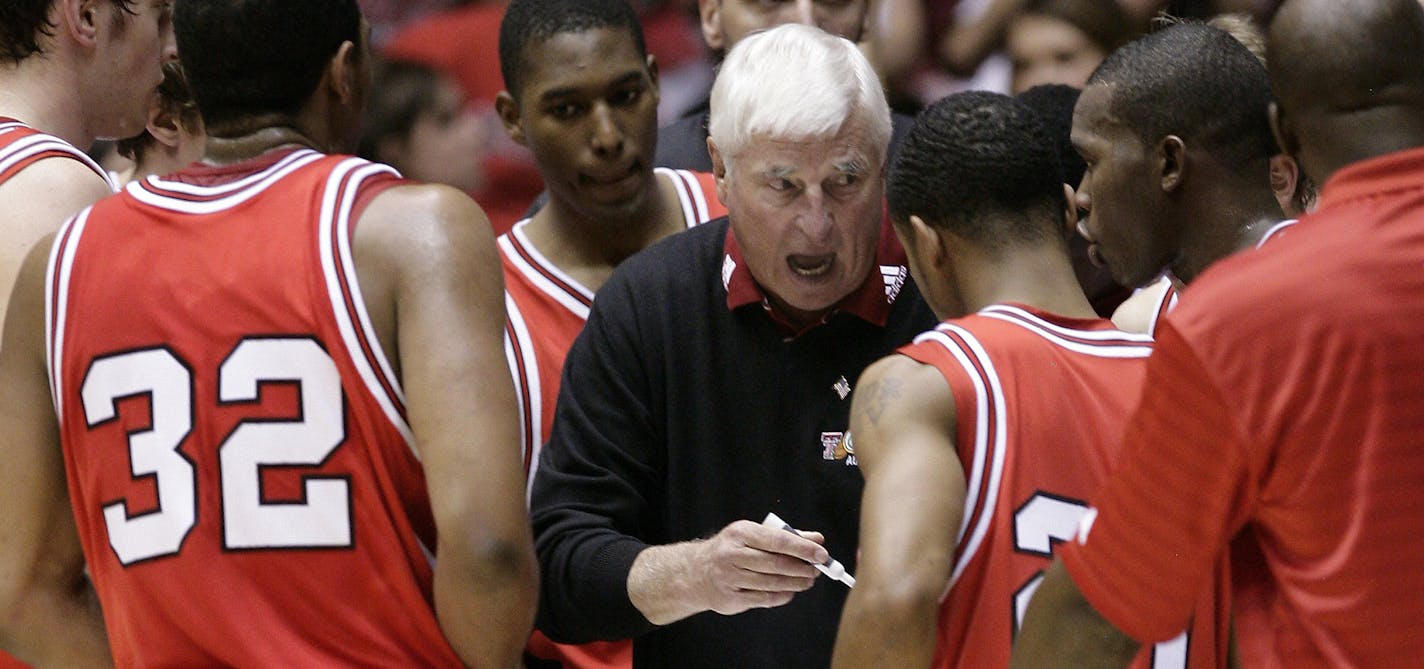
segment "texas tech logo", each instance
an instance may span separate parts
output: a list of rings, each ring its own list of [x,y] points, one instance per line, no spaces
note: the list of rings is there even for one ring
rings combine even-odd
[[[848,432],[822,432],[821,437],[822,455],[824,460],[833,461],[843,461],[846,466],[858,466],[858,462],[854,453],[853,442]]]

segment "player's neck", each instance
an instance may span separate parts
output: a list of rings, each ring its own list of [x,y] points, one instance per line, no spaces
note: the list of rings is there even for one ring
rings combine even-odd
[[[1071,318],[1089,319],[1098,317],[1076,279],[1065,245],[1049,243],[1003,250],[997,255],[976,254],[955,259],[958,291],[968,314],[991,305],[1003,303],[1022,304],[1045,312]]]
[[[256,128],[225,128],[223,136],[209,135],[206,141],[203,163],[216,166],[232,164],[250,160],[273,150],[285,148],[307,148],[322,150],[321,143],[295,127],[288,125],[266,125]]]
[[[1170,266],[1171,272],[1184,283],[1189,283],[1210,265],[1238,251],[1253,247],[1270,226],[1284,218],[1277,203],[1271,193],[1262,186],[1248,191],[1224,192],[1213,198],[1209,206],[1202,206],[1187,214],[1194,220],[1182,226],[1183,236],[1178,257]]]
[[[532,218],[525,231],[534,245],[551,263],[581,280],[580,274],[590,275],[583,285],[595,290],[619,263],[663,237],[686,228],[674,185],[667,179],[654,175],[655,190],[637,209],[616,217],[592,218],[554,198]]]
[[[32,56],[19,64],[0,65],[0,117],[13,118],[43,132],[60,138],[82,150],[88,150],[95,139],[86,129],[80,108],[81,103],[76,94],[77,83],[66,79],[55,67],[49,67],[47,62],[40,62],[40,56]]]

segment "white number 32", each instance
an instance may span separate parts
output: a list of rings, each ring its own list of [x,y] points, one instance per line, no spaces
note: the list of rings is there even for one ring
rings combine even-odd
[[[338,548],[352,545],[350,483],[345,476],[304,476],[301,502],[263,502],[261,474],[265,467],[314,467],[323,464],[345,440],[344,403],[339,372],[328,354],[312,338],[246,338],[236,346],[219,368],[218,403],[225,405],[258,401],[259,385],[267,381],[299,384],[300,412],[297,420],[243,420],[219,446],[220,477],[224,547],[231,550],[287,548]],[[124,498],[104,505],[103,513],[111,547],[124,566],[177,553],[197,521],[196,466],[179,450],[193,428],[193,371],[168,348],[153,348],[97,358],[91,363],[80,391],[87,424],[91,429],[116,418],[119,399],[146,394],[150,397],[151,428],[127,436],[132,477],[154,477],[159,503],[155,510],[132,515]]]

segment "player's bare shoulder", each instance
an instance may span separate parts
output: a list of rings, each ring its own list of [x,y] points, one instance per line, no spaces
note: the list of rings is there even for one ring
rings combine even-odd
[[[880,443],[881,439],[866,439],[881,432],[894,433],[909,424],[934,426],[940,429],[952,430],[956,422],[953,394],[945,378],[934,366],[922,363],[904,355],[894,354],[885,357],[869,366],[861,375],[854,393],[851,414],[851,431],[865,442]]]
[[[1118,329],[1126,332],[1144,334],[1151,333],[1162,312],[1164,301],[1173,299],[1174,288],[1170,279],[1166,277],[1162,278],[1137,291],[1117,308],[1112,315],[1111,320]]]
[[[457,285],[473,286],[481,294],[503,290],[499,258],[490,224],[482,209],[466,194],[449,186],[407,182],[392,186],[375,195],[360,215],[352,240],[353,253],[364,300],[383,343],[393,345],[397,302],[411,299],[413,290],[427,292]]]
[[[65,157],[56,157],[35,162],[0,184],[0,222],[9,225],[30,225],[49,228],[44,232],[54,231],[65,218],[113,193],[109,183],[85,163]]]
[[[451,246],[465,247],[487,245],[493,248],[493,236],[489,221],[482,209],[466,194],[447,185],[404,183],[386,189],[374,197],[361,215],[354,241],[358,254],[363,250],[385,251],[379,255],[398,256],[413,253],[424,258],[433,259],[451,252]]]
[[[10,294],[13,283],[28,252],[38,240],[55,231],[72,215],[112,193],[107,181],[85,164],[65,157],[43,159],[30,165],[0,184],[0,317],[3,317],[5,301]]]

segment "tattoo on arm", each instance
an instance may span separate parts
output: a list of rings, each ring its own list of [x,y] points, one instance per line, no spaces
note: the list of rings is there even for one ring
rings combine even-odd
[[[872,423],[877,424],[889,401],[901,398],[903,382],[901,379],[892,377],[873,383],[869,389],[872,396],[870,405],[866,408],[866,412]]]

